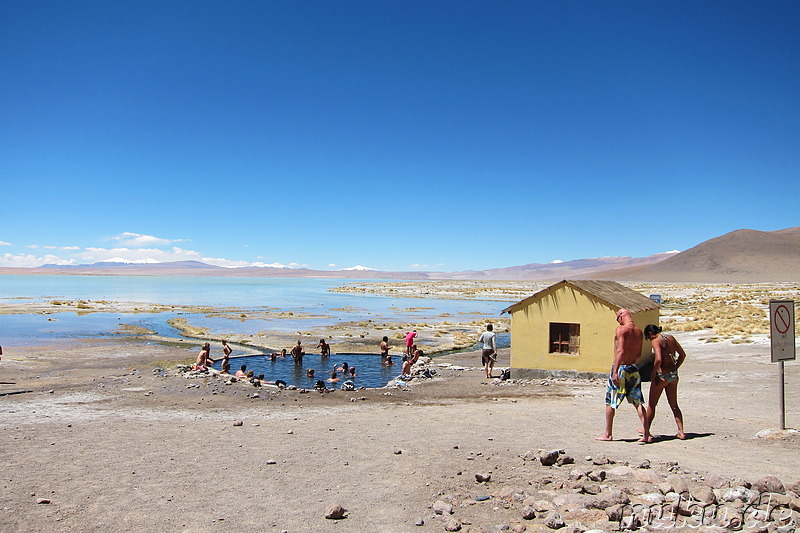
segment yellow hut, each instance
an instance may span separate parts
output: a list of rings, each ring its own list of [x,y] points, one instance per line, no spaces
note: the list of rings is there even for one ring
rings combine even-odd
[[[616,314],[621,307],[629,310],[636,325],[643,329],[648,324],[658,324],[660,304],[645,296],[614,281],[578,280],[563,280],[503,310],[511,314],[511,378],[522,378],[561,375],[565,376],[607,374],[613,363],[614,336],[617,325]],[[645,359],[651,352],[649,343],[643,343],[642,355]]]

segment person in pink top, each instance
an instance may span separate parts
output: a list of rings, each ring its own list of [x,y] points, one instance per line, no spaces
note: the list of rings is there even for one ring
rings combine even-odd
[[[416,329],[412,331],[406,333],[406,339],[405,337],[406,345],[406,352],[409,358],[413,356],[413,352],[414,340],[417,335]]]

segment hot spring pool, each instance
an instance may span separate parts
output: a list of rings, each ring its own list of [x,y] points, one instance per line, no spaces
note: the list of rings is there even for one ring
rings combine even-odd
[[[312,388],[317,380],[327,380],[331,375],[334,366],[341,367],[343,363],[356,368],[356,377],[343,377],[341,372],[336,373],[340,380],[334,383],[326,382],[326,387],[339,389],[344,381],[352,380],[356,388],[360,387],[377,388],[385,386],[388,382],[400,374],[401,366],[401,356],[391,356],[395,364],[388,366],[381,365],[380,354],[337,353],[324,357],[319,354],[307,353],[303,358],[302,365],[296,364],[290,354],[283,358],[279,356],[273,361],[266,355],[250,355],[230,357],[231,374],[235,373],[242,365],[246,365],[248,371],[253,369],[255,377],[263,373],[266,381],[284,380],[288,385],[294,385],[300,388]],[[314,368],[314,378],[307,377],[307,370]],[[212,366],[219,371],[221,363],[218,359]]]

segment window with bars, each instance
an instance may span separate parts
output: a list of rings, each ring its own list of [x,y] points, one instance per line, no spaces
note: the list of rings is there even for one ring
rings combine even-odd
[[[568,323],[550,323],[550,332],[549,353],[558,353],[579,355],[580,341],[580,325]]]

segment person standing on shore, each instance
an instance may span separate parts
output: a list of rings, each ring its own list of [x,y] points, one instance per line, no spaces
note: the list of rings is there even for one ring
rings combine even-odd
[[[616,410],[626,398],[634,406],[644,427],[646,414],[642,392],[640,375],[635,363],[642,353],[643,333],[634,323],[629,310],[622,308],[617,312],[616,319],[619,324],[615,331],[614,342],[614,360],[608,381],[605,399],[605,432],[595,440],[606,441],[613,441],[613,423]]]
[[[412,330],[414,331],[407,332],[405,340],[406,344],[406,354],[410,359],[413,355],[414,340],[417,335],[417,330]]]
[[[650,428],[654,418],[656,406],[660,398],[662,391],[666,391],[667,400],[673,413],[678,430],[677,438],[683,440],[685,439],[682,413],[678,405],[677,396],[677,390],[679,378],[678,370],[685,360],[686,353],[674,336],[662,333],[662,327],[651,324],[645,327],[644,334],[645,338],[650,341],[654,354],[653,370],[645,421],[643,436],[640,442],[645,443],[652,443]]]
[[[492,378],[493,367],[497,358],[496,343],[496,335],[493,331],[493,324],[487,324],[486,331],[482,333],[478,341],[483,344],[482,351],[482,366],[484,366],[487,379],[488,378]]]

